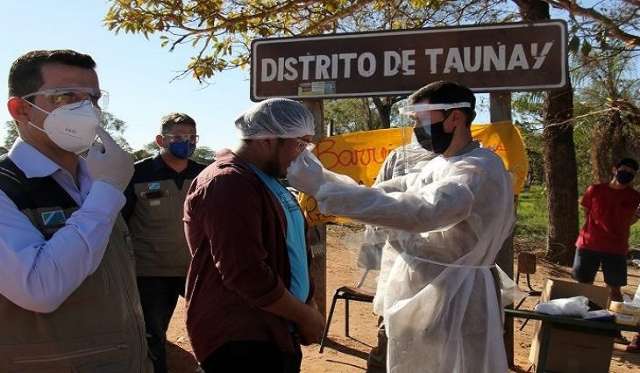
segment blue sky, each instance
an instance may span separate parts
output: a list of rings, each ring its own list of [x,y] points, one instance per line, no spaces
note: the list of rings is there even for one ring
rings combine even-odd
[[[209,86],[203,86],[190,77],[170,82],[173,77],[186,65],[193,51],[190,47],[179,48],[172,53],[161,47],[157,38],[146,39],[142,36],[121,33],[117,35],[102,26],[102,19],[109,5],[103,0],[68,0],[62,1],[40,0],[3,0],[0,15],[0,35],[3,35],[0,51],[0,71],[3,87],[1,96],[3,103],[0,112],[0,144],[5,139],[4,123],[11,119],[4,103],[7,97],[6,83],[11,63],[18,57],[28,51],[38,49],[72,49],[89,54],[95,59],[98,65],[97,70],[101,85],[110,94],[108,110],[128,124],[125,137],[134,149],[152,141],[157,133],[159,120],[166,113],[176,111],[188,113],[198,121],[201,144],[217,149],[235,145],[236,134],[233,122],[236,115],[250,106],[248,72],[239,70],[225,72],[217,76]]]
[[[170,53],[167,48],[162,48],[157,37],[152,37],[148,40],[142,36],[121,33],[117,35],[104,27],[102,21],[109,4],[103,0],[2,0],[2,11],[0,15],[0,35],[4,35],[0,52],[0,74],[5,88],[0,96],[3,102],[7,97],[6,81],[11,63],[18,57],[28,51],[38,49],[72,49],[92,55],[98,65],[97,70],[102,88],[110,93],[108,111],[127,123],[125,138],[135,150],[155,139],[160,118],[167,113],[177,111],[187,113],[195,118],[199,125],[200,143],[216,149],[233,146],[236,142],[236,132],[233,123],[236,116],[252,104],[249,98],[249,70],[237,70],[227,71],[216,75],[209,85],[201,85],[189,76],[180,80],[171,81],[186,65],[194,50],[188,45],[181,47]],[[0,109],[0,144],[5,139],[4,123],[11,119],[4,105]],[[485,110],[480,112],[476,121],[481,122],[489,120]],[[481,95],[481,102],[486,102],[487,95]]]

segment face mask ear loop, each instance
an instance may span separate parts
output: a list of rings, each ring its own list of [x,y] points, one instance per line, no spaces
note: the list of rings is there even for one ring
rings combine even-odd
[[[48,115],[52,113],[41,108],[37,105],[36,104],[31,102],[28,100],[23,98],[24,101],[31,106],[36,109]]]
[[[23,98],[24,101],[31,106],[36,109],[48,115],[51,113],[49,112],[48,112],[35,104],[26,99]],[[43,129],[37,126],[30,121],[27,122],[27,123],[34,128],[46,134],[48,132]]]

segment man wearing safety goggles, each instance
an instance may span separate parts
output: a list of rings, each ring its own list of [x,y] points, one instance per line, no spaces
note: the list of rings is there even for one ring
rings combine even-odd
[[[100,90],[93,58],[70,50],[30,51],[15,61],[9,74],[9,92],[8,109],[16,124],[20,136],[6,157],[0,158],[0,320],[4,321],[0,330],[0,371],[110,371],[149,372],[151,368],[144,336],[144,322],[137,292],[133,262],[125,224],[118,213],[125,202],[123,192],[133,173],[133,161],[100,126],[101,107],[107,96]],[[94,143],[97,136],[102,144]]]
[[[132,180],[125,192],[128,201],[122,211],[131,233],[136,261],[137,282],[144,315],[149,347],[153,360],[155,373],[167,372],[165,345],[166,341],[166,332],[179,296],[184,296],[185,278],[191,257],[185,237],[183,223],[183,206],[187,191],[193,179],[206,167],[189,159],[195,150],[198,139],[195,120],[186,114],[172,113],[161,118],[161,133],[156,136],[156,144],[160,150],[158,155],[137,162]]]
[[[494,373],[508,371],[502,336],[501,306],[492,272],[497,254],[512,230],[514,218],[511,178],[499,157],[472,139],[470,126],[475,114],[475,97],[469,89],[457,83],[442,81],[429,84],[411,95],[401,113],[411,115],[417,140],[430,134],[434,152],[441,154],[424,165],[420,171],[391,179],[369,188],[359,185],[355,181],[325,169],[311,153],[305,152],[289,166],[287,178],[292,186],[315,197],[321,213],[348,217],[373,225],[385,227],[390,231],[385,244],[373,311],[383,316],[388,338],[387,371],[412,373],[417,372],[441,373],[458,372]]]

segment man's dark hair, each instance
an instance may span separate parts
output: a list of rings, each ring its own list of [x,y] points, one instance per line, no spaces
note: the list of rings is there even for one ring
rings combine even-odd
[[[639,166],[637,161],[631,158],[623,158],[616,164],[616,168],[618,168],[624,165],[634,170],[634,171],[638,171]]]
[[[166,134],[170,132],[177,125],[190,125],[196,128],[196,124],[195,120],[188,115],[183,113],[171,113],[161,118],[161,133]]]
[[[9,74],[8,85],[10,97],[16,96],[19,97],[38,91],[43,83],[41,69],[44,64],[59,64],[89,69],[95,69],[96,65],[94,60],[88,55],[71,50],[35,50],[27,53],[21,56],[13,62]]]
[[[467,118],[467,124],[470,125],[476,115],[475,110],[475,97],[472,91],[468,88],[455,82],[449,81],[438,81],[429,84],[419,89],[409,96],[407,100],[409,104],[414,104],[424,100],[429,100],[429,103],[436,104],[446,104],[463,102],[467,102],[471,104],[471,108],[462,108],[456,109],[463,111]]]

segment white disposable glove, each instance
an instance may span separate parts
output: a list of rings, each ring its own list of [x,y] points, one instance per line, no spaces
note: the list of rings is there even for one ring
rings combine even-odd
[[[93,144],[87,155],[86,160],[89,172],[94,181],[102,181],[109,184],[122,191],[126,188],[134,172],[133,160],[131,156],[119,146],[107,132],[103,128],[98,127],[97,134],[103,144]]]
[[[290,165],[287,170],[287,180],[291,186],[309,195],[315,196],[321,186],[325,181],[325,170],[319,160],[309,151],[305,149]]]

